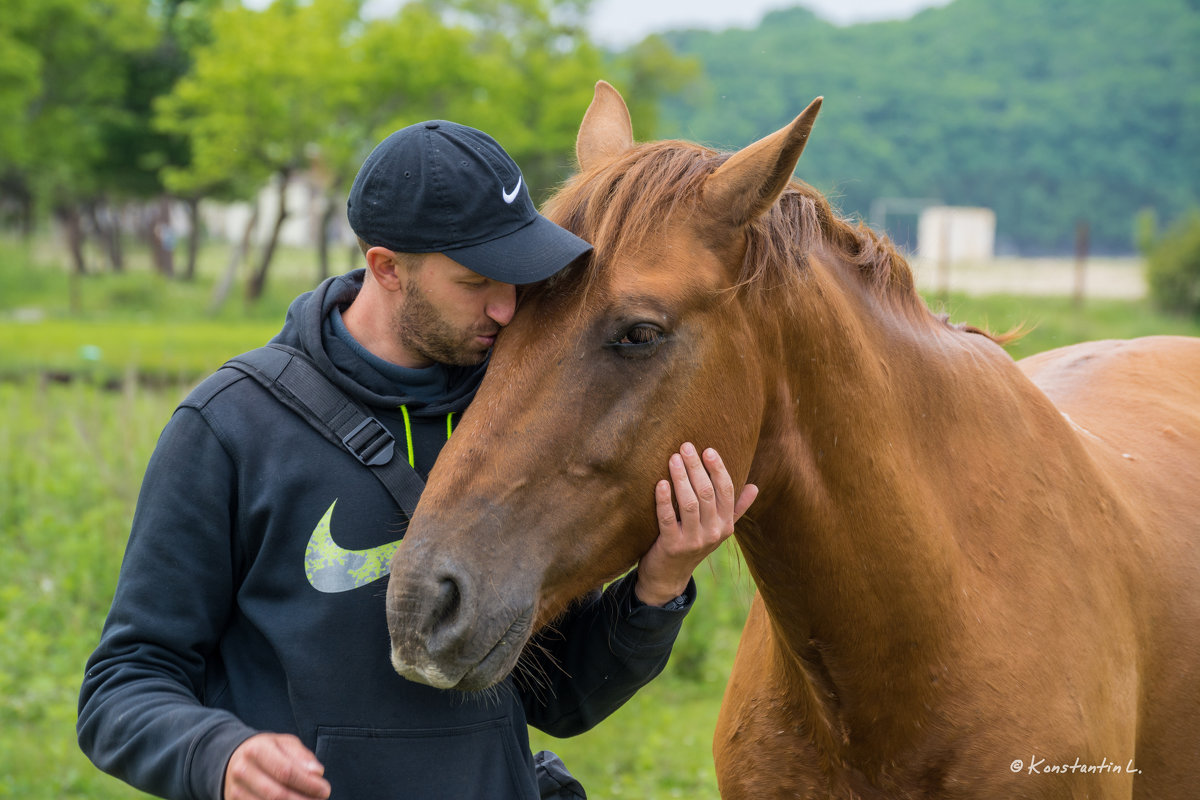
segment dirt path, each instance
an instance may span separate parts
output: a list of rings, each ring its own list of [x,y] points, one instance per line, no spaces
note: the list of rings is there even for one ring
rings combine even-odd
[[[913,257],[910,262],[915,272],[918,288],[929,291],[945,290],[976,295],[1003,293],[1045,295],[1071,295],[1075,292],[1076,278],[1075,261],[1069,258],[1058,259],[1050,258],[1039,259],[999,258],[984,264],[954,264],[949,271],[948,288],[937,264]],[[1086,263],[1084,278],[1084,297],[1139,298],[1146,296],[1146,289],[1142,260],[1135,258],[1093,258]]]

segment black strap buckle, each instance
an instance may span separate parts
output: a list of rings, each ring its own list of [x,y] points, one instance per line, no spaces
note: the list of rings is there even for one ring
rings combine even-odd
[[[374,417],[368,417],[343,438],[343,443],[360,462],[368,466],[378,466],[388,463],[393,456],[395,440],[388,430]]]

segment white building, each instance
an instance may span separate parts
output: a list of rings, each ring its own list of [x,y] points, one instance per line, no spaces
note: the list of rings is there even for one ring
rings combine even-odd
[[[980,263],[992,260],[994,256],[996,217],[993,210],[987,208],[967,207],[933,206],[922,209],[918,217],[917,254],[922,260],[932,263]]]

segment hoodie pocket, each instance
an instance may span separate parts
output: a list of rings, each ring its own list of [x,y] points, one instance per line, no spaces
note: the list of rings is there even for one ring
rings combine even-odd
[[[332,786],[331,800],[469,800],[474,797],[495,800],[535,800],[538,796],[531,769],[515,743],[510,721],[504,718],[459,727],[431,729],[375,729],[351,727],[318,727],[315,755],[325,767],[325,777]]]

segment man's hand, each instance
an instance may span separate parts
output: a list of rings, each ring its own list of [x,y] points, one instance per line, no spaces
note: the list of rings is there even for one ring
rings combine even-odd
[[[758,487],[748,483],[736,499],[732,481],[718,453],[710,448],[705,450],[702,458],[691,443],[686,443],[669,460],[670,481],[660,480],[655,489],[656,506],[660,535],[640,561],[635,594],[646,605],[664,605],[684,592],[695,568],[733,532],[735,523],[749,507],[758,494]],[[678,518],[672,502],[672,485],[679,510]]]
[[[224,800],[324,800],[330,796],[331,786],[322,776],[324,768],[296,736],[285,734],[263,733],[251,737],[236,748],[226,768],[224,783]]]

